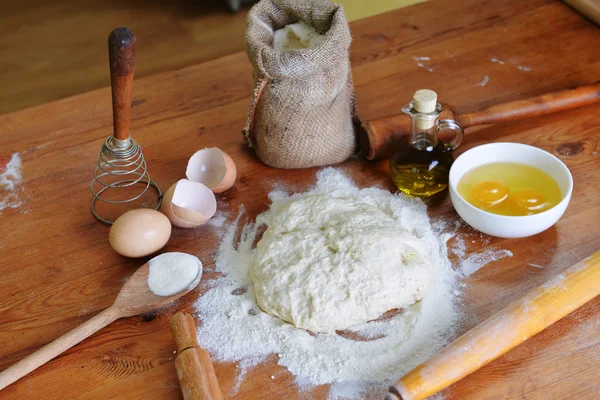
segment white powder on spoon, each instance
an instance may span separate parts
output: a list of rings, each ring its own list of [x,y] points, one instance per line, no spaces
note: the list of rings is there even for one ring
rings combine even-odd
[[[149,265],[148,286],[153,293],[162,296],[171,296],[179,293],[196,285],[200,279],[202,272],[202,262],[196,257],[185,253],[175,252],[168,252],[155,257],[149,261]]]

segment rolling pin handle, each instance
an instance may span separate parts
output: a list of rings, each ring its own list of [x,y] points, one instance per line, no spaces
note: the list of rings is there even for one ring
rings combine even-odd
[[[215,372],[209,354],[198,345],[196,334],[196,328],[195,323],[191,315],[187,313],[178,312],[171,318],[170,327],[178,349],[178,353],[175,364],[184,400],[222,400],[223,398]]]

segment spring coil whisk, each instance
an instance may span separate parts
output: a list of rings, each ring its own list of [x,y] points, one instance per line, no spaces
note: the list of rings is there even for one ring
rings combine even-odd
[[[90,190],[93,196],[92,205],[92,212],[97,219],[107,224],[112,224],[113,222],[100,216],[97,212],[95,207],[97,201],[110,204],[124,204],[132,202],[140,198],[152,187],[158,194],[158,201],[155,209],[159,209],[162,199],[162,193],[159,187],[149,176],[146,163],[140,146],[133,139],[119,140],[110,135],[103,144],[94,173],[94,178],[90,186]],[[140,190],[135,190],[133,194],[129,193],[126,198],[116,200],[103,197],[109,189],[122,189],[131,188],[137,185]]]

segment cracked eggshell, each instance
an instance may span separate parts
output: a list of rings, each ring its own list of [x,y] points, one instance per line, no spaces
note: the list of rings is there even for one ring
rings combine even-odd
[[[186,176],[190,181],[204,184],[215,193],[220,193],[225,191],[232,187],[236,179],[237,172],[235,164],[229,155],[218,148],[206,148],[198,151],[189,159],[186,171]]]
[[[183,228],[190,228],[199,226],[204,224],[216,213],[216,199],[213,192],[204,184],[190,181],[185,179],[181,179],[170,187],[165,193],[160,210],[168,217],[172,225]]]

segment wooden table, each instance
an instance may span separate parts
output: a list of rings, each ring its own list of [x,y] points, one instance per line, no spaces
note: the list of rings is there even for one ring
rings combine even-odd
[[[107,240],[108,228],[92,219],[88,185],[103,139],[111,133],[110,89],[103,89],[0,117],[0,170],[15,151],[23,158],[23,181],[19,192],[21,207],[3,210],[0,219],[0,368],[6,367],[110,305],[126,277],[145,261],[122,258],[112,251]],[[462,112],[500,102],[596,81],[600,70],[600,30],[559,1],[464,0],[460,6],[443,0],[431,2],[353,23],[352,63],[361,116],[367,119],[397,112],[417,88],[431,88]],[[219,208],[226,209],[231,220],[242,203],[250,218],[266,209],[273,182],[287,182],[300,191],[314,182],[315,170],[275,170],[262,165],[244,144],[241,134],[252,88],[251,67],[242,53],[135,81],[132,131],[144,148],[153,178],[165,189],[183,175],[188,157],[199,148],[217,146],[227,151],[237,163],[240,177],[233,189],[219,196]],[[462,331],[487,317],[521,294],[600,248],[597,232],[600,227],[600,134],[600,109],[598,105],[550,116],[470,131],[458,153],[481,143],[504,140],[532,144],[559,156],[572,171],[575,181],[572,203],[558,225],[532,238],[520,240],[491,239],[489,244],[512,250],[514,256],[489,265],[473,276],[465,294],[465,308],[475,316]],[[180,397],[173,361],[174,342],[168,329],[169,318],[176,309],[187,309],[200,293],[196,290],[172,308],[153,314],[118,321],[0,393],[2,399],[92,399],[124,398],[175,399]],[[444,392],[447,399],[585,399],[600,398],[600,297]],[[298,398],[292,377],[272,360],[249,373],[235,398]],[[219,237],[212,227],[189,230],[175,229],[165,251],[184,251],[199,255],[208,271],[203,279],[214,279],[213,258]],[[369,163],[355,159],[340,165],[362,185],[380,184],[393,189],[385,172],[385,163]],[[235,364],[216,364],[216,370],[225,393],[231,392],[237,373]],[[454,215],[449,199],[429,211],[433,217]],[[311,392],[316,398],[324,397],[327,389],[323,386]],[[412,57],[429,57],[422,69]],[[468,250],[481,250],[482,242],[478,241]],[[486,86],[477,85],[488,76]]]

